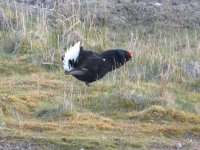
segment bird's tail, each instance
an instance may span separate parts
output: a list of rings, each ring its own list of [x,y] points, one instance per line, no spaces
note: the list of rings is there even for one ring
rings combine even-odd
[[[64,70],[69,72],[70,71],[73,69],[74,65],[77,61],[78,58],[80,54],[80,46],[81,48],[80,42],[77,42],[75,45],[70,47],[62,58]]]

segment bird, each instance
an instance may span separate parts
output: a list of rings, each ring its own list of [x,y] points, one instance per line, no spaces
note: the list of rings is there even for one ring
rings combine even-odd
[[[128,51],[121,49],[115,49],[109,50],[99,53],[90,50],[84,49],[80,42],[78,42],[74,44],[74,45],[67,49],[66,53],[62,56],[62,61],[65,74],[69,74],[73,76],[77,79],[84,82],[88,86],[90,86],[90,83],[94,82],[104,77],[107,73],[112,71],[120,67],[126,63],[128,61],[132,59],[132,53],[130,50]]]

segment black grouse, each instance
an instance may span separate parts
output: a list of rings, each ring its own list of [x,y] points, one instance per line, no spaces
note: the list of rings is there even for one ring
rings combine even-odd
[[[82,46],[81,47],[80,42],[79,42],[74,45],[74,46],[69,48],[65,54],[66,55],[62,56],[63,66],[66,74],[70,74],[72,75],[79,80],[86,82],[84,83],[89,86],[89,83],[93,82],[102,78],[103,77],[109,72],[118,68],[123,65],[132,58],[132,54],[131,51],[121,50],[123,49],[108,50],[104,52],[100,53],[96,53],[92,51],[86,50],[84,50]]]

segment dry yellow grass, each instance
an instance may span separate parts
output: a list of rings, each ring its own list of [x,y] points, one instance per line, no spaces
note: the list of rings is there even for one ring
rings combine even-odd
[[[152,99],[160,97],[166,99],[160,91],[161,85],[150,83],[140,82],[139,84],[132,82],[122,83],[119,87],[118,82],[113,82],[112,78],[116,78],[117,75],[107,77],[95,83],[90,87],[85,87],[85,85],[70,76],[64,76],[62,72],[48,72],[40,68],[42,66],[38,66],[40,71],[24,74],[14,74],[7,76],[3,76],[0,80],[0,89],[1,97],[0,106],[4,113],[4,122],[6,128],[2,128],[1,131],[6,138],[9,134],[9,139],[13,139],[9,132],[5,130],[9,128],[15,137],[24,138],[29,138],[33,136],[38,139],[42,137],[43,139],[66,148],[75,149],[80,146],[90,149],[104,149],[108,147],[111,149],[120,149],[120,147],[135,148],[162,148],[173,148],[179,140],[185,148],[192,148],[191,143],[186,139],[189,134],[189,138],[200,135],[199,128],[200,118],[198,114],[189,113],[182,110],[176,110],[178,107],[171,108],[167,105],[157,106],[153,103],[149,103],[148,98],[140,99],[140,93]],[[174,90],[176,84],[172,83],[165,86],[175,104],[177,92],[182,92],[183,88],[181,91],[177,90],[174,94]],[[189,92],[191,102],[196,102],[198,98],[198,93],[193,92]],[[69,143],[76,142],[73,144]],[[70,109],[68,108],[70,104]]]

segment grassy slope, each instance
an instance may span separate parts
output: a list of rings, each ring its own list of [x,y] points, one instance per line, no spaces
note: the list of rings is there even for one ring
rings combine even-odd
[[[0,130],[2,138],[13,141],[21,139],[25,141],[31,141],[39,144],[40,148],[50,143],[53,145],[48,148],[57,149],[54,147],[76,149],[84,148],[87,149],[120,149],[124,147],[128,149],[137,148],[160,148],[164,149],[173,148],[179,140],[184,147],[193,149],[200,145],[189,142],[188,137],[196,141],[200,133],[199,122],[200,124],[200,117],[195,110],[195,106],[200,105],[199,100],[200,94],[194,90],[188,91],[190,85],[183,83],[181,85],[176,83],[168,83],[163,94],[162,85],[151,82],[142,82],[137,83],[129,80],[123,81],[123,77],[120,77],[121,80],[116,80],[117,76],[122,71],[109,75],[104,79],[95,83],[91,87],[87,87],[82,83],[69,76],[64,76],[60,69],[54,72],[48,71],[39,66],[28,65],[21,61],[19,57],[9,57],[2,60],[1,64],[6,64],[8,69],[4,72],[10,75],[2,76],[0,80],[0,89],[1,97],[0,105],[4,114],[1,120],[3,126]],[[15,65],[20,65],[17,71],[12,69]],[[196,113],[188,113],[193,110]],[[24,72],[25,68],[30,71]]]

